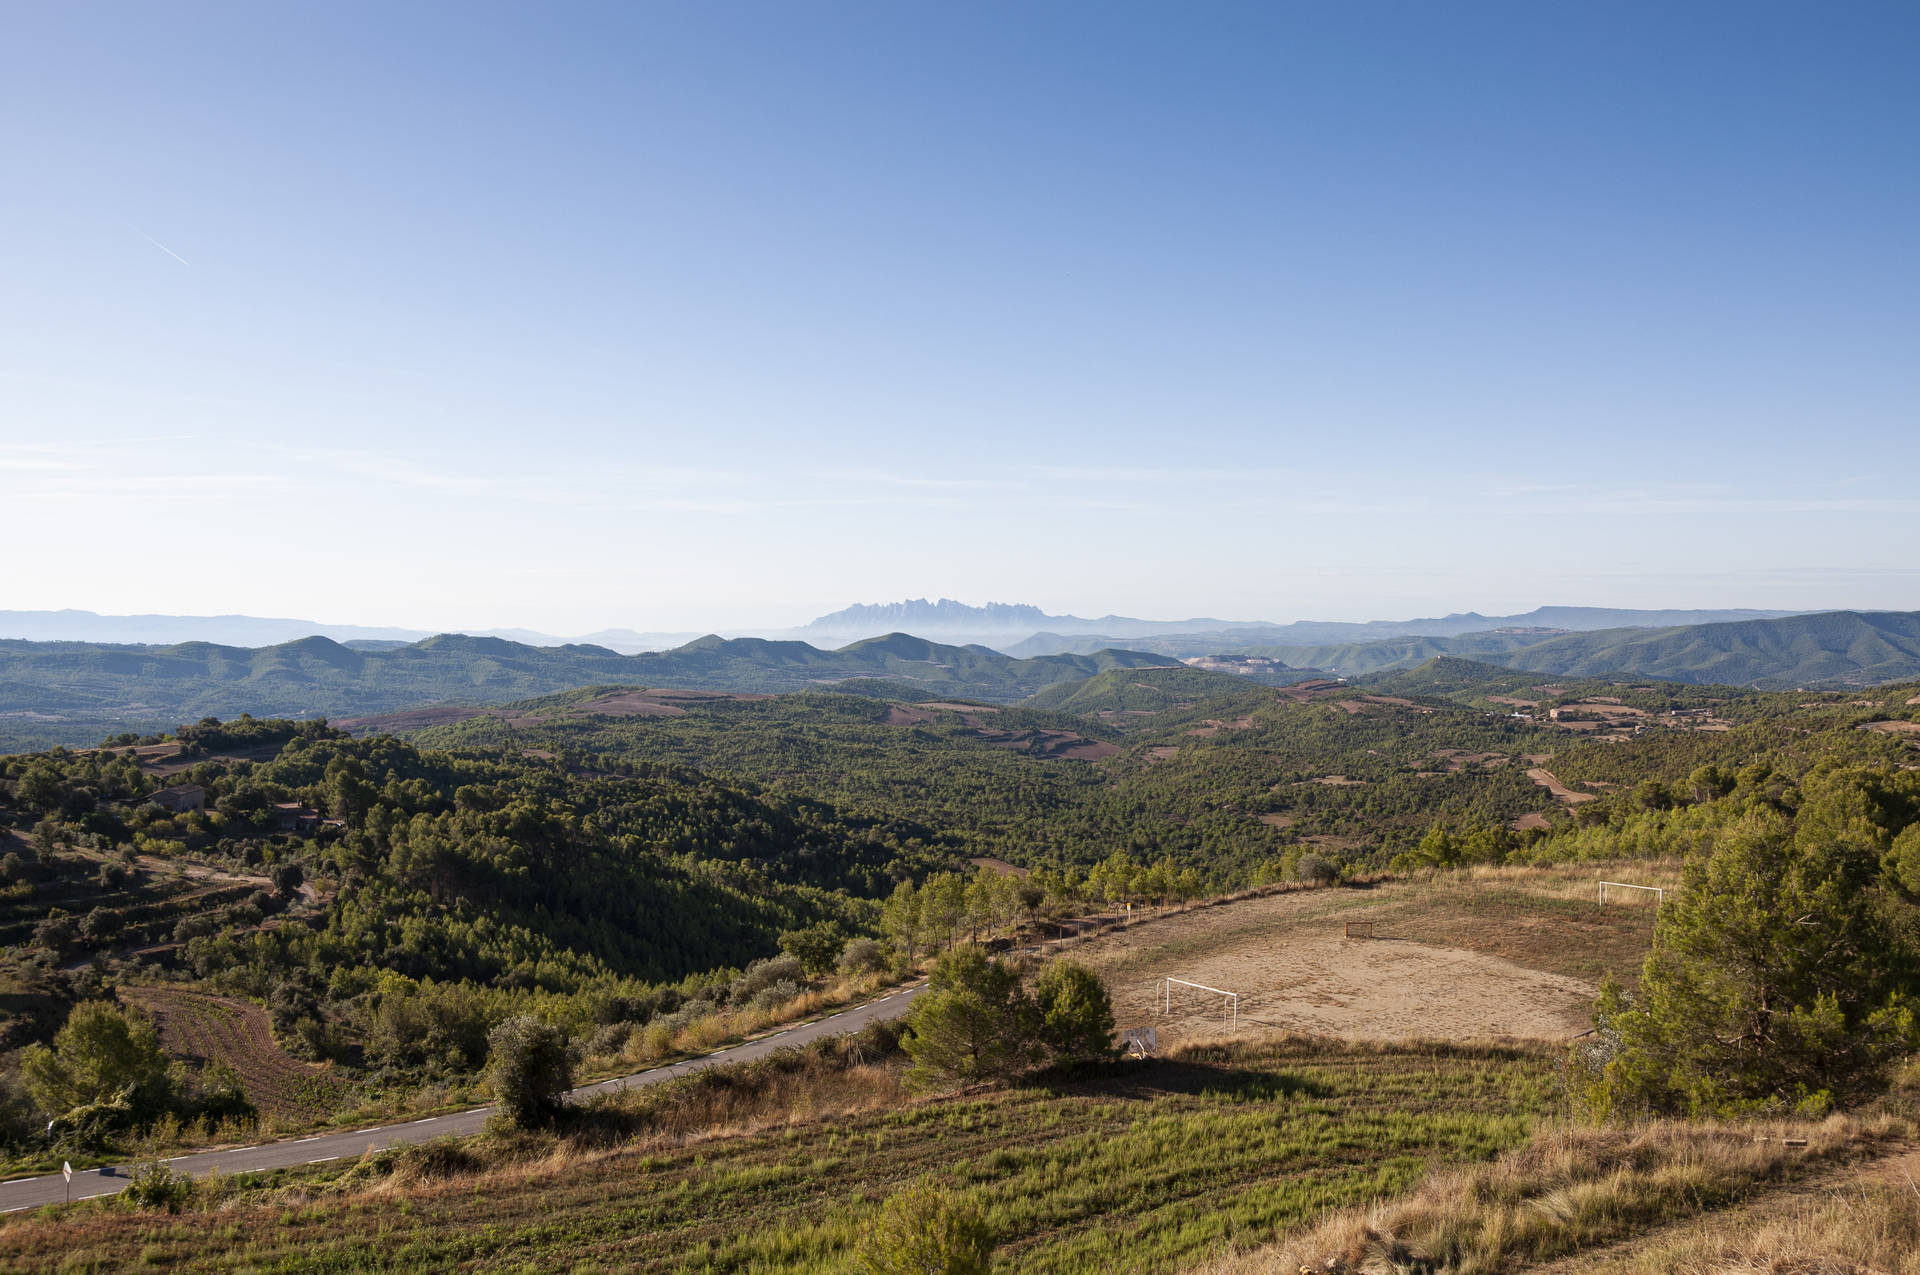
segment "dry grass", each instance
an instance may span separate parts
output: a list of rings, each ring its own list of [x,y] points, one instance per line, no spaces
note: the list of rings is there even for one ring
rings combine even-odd
[[[1769,1217],[1696,1225],[1615,1259],[1583,1265],[1582,1269],[1612,1275],[1856,1275],[1920,1275],[1920,1197],[1911,1182],[1866,1181],[1795,1197],[1789,1208]]]
[[[1576,1253],[1734,1204],[1760,1189],[1799,1177],[1812,1168],[1870,1156],[1912,1130],[1903,1119],[1834,1117],[1817,1124],[1728,1125],[1663,1122],[1627,1129],[1557,1129],[1541,1133],[1531,1144],[1484,1166],[1436,1171],[1410,1195],[1369,1209],[1345,1209],[1277,1245],[1225,1257],[1201,1269],[1208,1275],[1295,1275],[1299,1272],[1418,1272],[1489,1275]],[[1697,1268],[1701,1270],[1820,1270],[1824,1267],[1749,1266]],[[1862,1235],[1898,1235],[1882,1214]],[[1635,1266],[1630,1272],[1682,1269],[1673,1265]],[[1821,1225],[1836,1229],[1839,1217],[1826,1210]],[[1754,1255],[1767,1251],[1751,1237],[1743,1245]],[[1805,1139],[1805,1146],[1789,1146],[1786,1137]]]

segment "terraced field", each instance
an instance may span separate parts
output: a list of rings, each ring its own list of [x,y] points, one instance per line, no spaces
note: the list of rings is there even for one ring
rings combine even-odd
[[[996,1271],[1048,1274],[1173,1271],[1230,1243],[1259,1243],[1330,1208],[1392,1196],[1420,1179],[1433,1159],[1478,1162],[1523,1142],[1552,1101],[1555,1063],[1540,1051],[1439,1045],[1369,1046],[1294,1039],[1198,1049],[1181,1058],[1122,1066],[1084,1081],[888,1106],[862,1114],[783,1118],[773,1128],[729,1137],[724,1131],[415,1185],[398,1209],[390,1194],[309,1188],[298,1200],[234,1201],[212,1216],[133,1215],[109,1209],[57,1223],[24,1216],[0,1226],[0,1271],[117,1270],[149,1265],[179,1271],[312,1269],[413,1271],[433,1269],[837,1272],[887,1196],[922,1176],[978,1201],[1002,1243]]]
[[[160,1030],[164,1047],[171,1054],[199,1064],[222,1063],[232,1068],[264,1120],[306,1124],[332,1113],[349,1093],[348,1086],[325,1070],[291,1057],[273,1041],[266,1011],[246,1001],[175,987],[126,988],[122,996],[152,1014]]]

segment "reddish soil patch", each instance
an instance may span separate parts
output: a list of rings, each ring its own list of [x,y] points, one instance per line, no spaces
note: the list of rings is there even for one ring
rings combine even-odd
[[[994,857],[975,857],[968,860],[977,868],[987,868],[1000,875],[1026,878],[1029,874],[1029,870]]]
[[[1920,706],[1920,694],[1916,694],[1906,701],[1906,706]]]
[[[1162,761],[1171,759],[1176,756],[1180,750],[1177,746],[1157,746],[1147,750],[1147,755],[1151,761]]]
[[[1527,771],[1528,778],[1538,785],[1547,789],[1553,797],[1570,805],[1575,805],[1598,800],[1594,794],[1576,792],[1567,788],[1554,776],[1544,769],[1536,767]]]
[[[927,711],[891,704],[882,720],[883,724],[894,726],[910,726],[928,723],[934,720],[933,714]]]
[[[1313,679],[1308,681],[1296,683],[1277,689],[1279,694],[1299,702],[1310,700],[1318,695],[1345,690],[1345,682],[1328,679]]]
[[[943,702],[922,702],[917,707],[929,709],[981,714],[990,714],[999,712],[997,708],[966,704]]]
[[[1523,832],[1533,830],[1548,830],[1551,826],[1550,821],[1546,815],[1535,812],[1530,812],[1513,821],[1509,825],[1514,831]]]
[[[1507,705],[1522,708],[1531,708],[1538,707],[1540,701],[1526,699],[1510,696],[1487,696],[1488,702]]]
[[[1920,735],[1920,723],[1901,720],[1893,720],[1868,723],[1862,728],[1869,731],[1893,734],[1911,734]]]
[[[1460,772],[1469,766],[1478,765],[1498,766],[1506,763],[1508,759],[1506,755],[1492,752],[1484,753],[1473,753],[1458,749],[1437,750],[1432,756],[1447,763],[1449,772]]]
[[[335,727],[355,736],[373,733],[386,733],[451,724],[481,716],[501,716],[496,711],[467,707],[437,707],[335,720],[329,723]]]
[[[1343,774],[1336,774],[1316,778],[1305,782],[1328,786],[1362,786],[1368,781],[1350,779]]]
[[[1530,765],[1538,766],[1543,765],[1550,760],[1553,754],[1549,753],[1543,754],[1525,754],[1521,758]]]
[[[1566,693],[1564,688],[1558,686],[1548,685],[1541,685],[1533,687],[1533,690],[1544,695],[1555,696],[1563,695]]]
[[[246,1094],[265,1118],[307,1121],[327,1114],[349,1093],[346,1085],[325,1069],[302,1062],[283,1051],[272,1038],[266,1010],[249,1002],[181,988],[154,987],[126,989],[124,996],[154,1016],[167,1052],[201,1065],[217,1061],[230,1066],[239,1077]]]
[[[1257,816],[1260,822],[1276,829],[1286,829],[1297,822],[1297,818],[1290,815],[1275,813],[1269,813]]]
[[[614,692],[588,700],[563,711],[615,717],[638,716],[680,716],[686,712],[684,705],[731,701],[765,701],[774,696],[757,693],[736,693],[696,690],[641,689]],[[561,715],[542,713],[540,717]]]

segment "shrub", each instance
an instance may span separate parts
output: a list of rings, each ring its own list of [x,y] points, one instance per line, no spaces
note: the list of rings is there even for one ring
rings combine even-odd
[[[489,1034],[487,1074],[503,1115],[514,1126],[526,1128],[551,1122],[558,1114],[573,1077],[573,1058],[562,1030],[528,1014],[505,1020]]]
[[[190,1178],[174,1172],[166,1165],[157,1161],[149,1161],[135,1168],[126,1187],[121,1193],[121,1199],[125,1206],[139,1210],[162,1210],[174,1214],[192,1198],[194,1187]]]
[[[857,1248],[854,1269],[869,1275],[983,1275],[991,1269],[994,1238],[979,1208],[970,1203],[950,1197],[922,1182],[903,1189],[889,1200]]]
[[[888,951],[882,944],[871,938],[861,937],[849,940],[839,956],[838,967],[841,973],[850,976],[884,972],[888,969],[891,963]]]
[[[797,985],[805,980],[806,973],[802,962],[791,954],[752,962],[746,971],[732,981],[727,990],[727,1000],[734,1005],[744,1005],[750,1003],[766,988],[783,981]],[[686,1008],[698,1004],[699,1008],[689,1018],[712,1011],[712,1006],[690,1001]]]
[[[803,990],[800,985],[789,980],[782,980],[761,989],[748,1004],[750,1008],[763,1011],[769,1011],[785,1005],[799,997]]]
[[[1316,885],[1329,885],[1338,881],[1340,876],[1339,868],[1331,859],[1321,854],[1311,852],[1302,856],[1296,866],[1296,876],[1300,881]]]
[[[837,922],[823,921],[805,928],[781,933],[779,940],[782,951],[800,962],[807,976],[814,977],[831,972],[845,944],[846,937]]]

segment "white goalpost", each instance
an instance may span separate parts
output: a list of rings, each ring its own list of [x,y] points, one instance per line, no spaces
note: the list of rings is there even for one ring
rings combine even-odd
[[[1176,985],[1224,997],[1230,1020],[1237,1022],[1238,993],[1215,988],[1181,979],[1168,977],[1161,980],[1163,992],[1162,1015],[1171,1015],[1172,988]]]
[[[1618,890],[1625,890],[1649,892],[1655,895],[1656,907],[1664,903],[1665,888],[1606,881],[1600,881],[1598,885],[1598,902],[1603,906],[1607,901],[1607,889],[1612,888]]]

